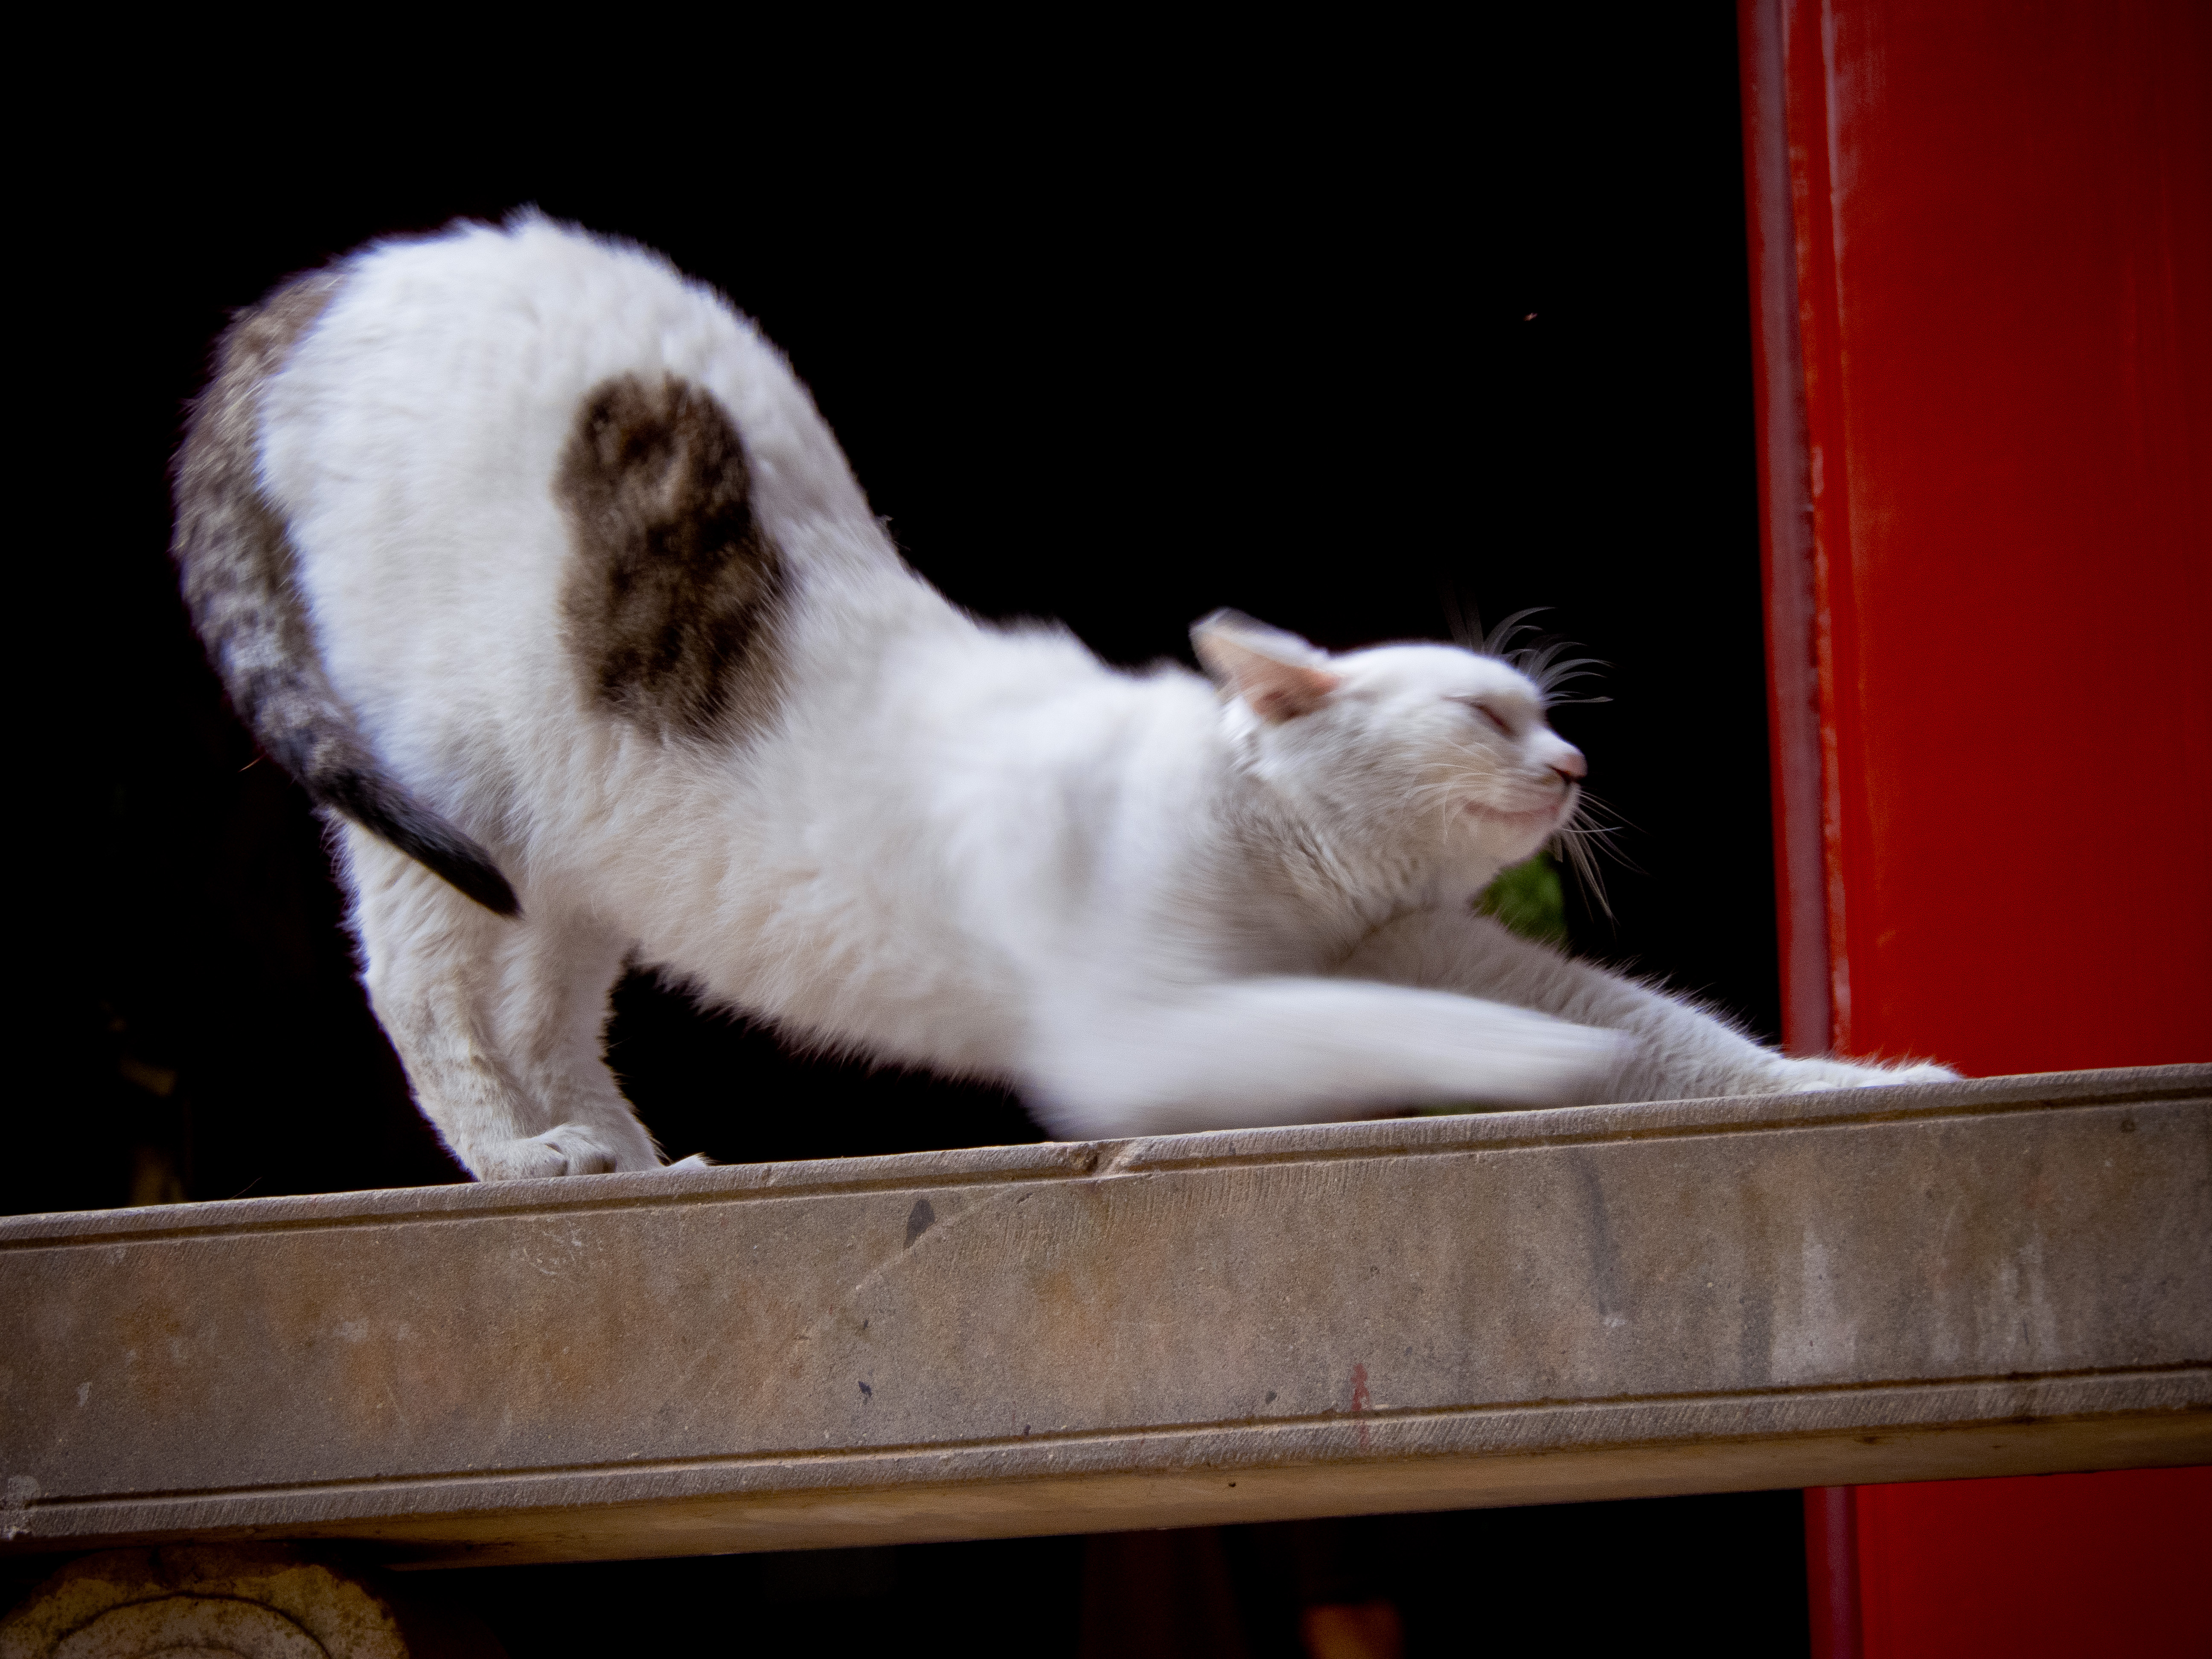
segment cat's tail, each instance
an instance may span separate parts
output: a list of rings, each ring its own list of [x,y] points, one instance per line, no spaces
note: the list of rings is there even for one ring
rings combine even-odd
[[[175,522],[172,548],[194,623],[234,704],[267,754],[300,781],[317,805],[343,816],[413,857],[467,896],[502,916],[520,915],[517,896],[486,848],[415,799],[381,764],[327,677],[294,574],[294,551],[283,520],[259,487],[258,465],[260,390],[338,289],[343,272],[327,270],[297,278],[237,319],[217,343],[215,376],[188,415],[174,476]]]

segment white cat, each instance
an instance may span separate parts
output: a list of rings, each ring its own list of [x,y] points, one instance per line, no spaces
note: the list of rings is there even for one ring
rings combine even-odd
[[[1081,1138],[1314,1120],[1437,1103],[1542,1103],[1773,1091],[1936,1074],[1780,1057],[1686,1003],[1514,936],[1471,908],[1487,881],[1559,831],[1576,806],[1583,757],[1547,726],[1540,689],[1504,661],[1437,645],[1395,645],[1337,657],[1226,612],[1194,630],[1215,686],[1182,671],[1111,672],[1064,632],[980,626],[904,567],[786,361],[723,302],[652,255],[530,216],[368,249],[280,290],[228,331],[179,458],[176,550],[196,620],[242,714],[337,822],[368,991],[427,1115],[479,1178],[653,1169],[660,1159],[601,1059],[611,986],[636,960],[808,1044],[1015,1085],[1052,1133]]]

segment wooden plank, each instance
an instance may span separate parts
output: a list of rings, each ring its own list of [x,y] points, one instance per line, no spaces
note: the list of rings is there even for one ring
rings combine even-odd
[[[1309,1515],[2212,1461],[2212,1067],[2188,1066],[1760,1099],[1589,1108],[631,1176],[193,1205],[0,1221],[0,1451],[9,1552],[237,1537],[374,1538],[414,1563],[584,1559],[1218,1522]]]

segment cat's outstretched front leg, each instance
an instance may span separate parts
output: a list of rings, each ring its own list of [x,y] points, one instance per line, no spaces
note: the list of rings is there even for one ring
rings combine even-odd
[[[344,860],[355,897],[352,919],[364,958],[366,983],[377,1015],[398,1050],[419,1106],[457,1158],[481,1180],[656,1169],[661,1162],[650,1137],[620,1093],[600,1054],[610,989],[623,964],[623,947],[592,928],[555,915],[497,917],[383,841],[349,823],[343,827]]]
[[[1516,935],[1467,907],[1423,909],[1398,918],[1367,937],[1339,970],[1347,977],[1449,990],[1538,1011],[1578,1024],[1622,1031],[1637,1040],[1596,1099],[1630,1101],[1759,1094],[1948,1079],[1956,1074],[1940,1066],[1881,1066],[1827,1059],[1793,1059],[1765,1048],[1696,1005]]]
[[[1139,997],[1121,990],[1057,998],[1040,1018],[1024,1091],[1045,1123],[1063,1137],[1094,1138],[1332,1120],[1416,1105],[1480,1100],[1498,1104],[1541,1105],[1583,1100],[1618,1070],[1631,1039],[1501,1004],[1440,992],[1315,977],[1237,979]]]

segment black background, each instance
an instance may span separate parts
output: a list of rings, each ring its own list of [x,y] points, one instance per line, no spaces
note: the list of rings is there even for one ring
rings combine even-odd
[[[47,657],[16,810],[37,832],[17,901],[37,957],[5,1200],[12,1211],[102,1206],[163,1194],[213,1199],[454,1180],[356,986],[318,826],[228,714],[183,617],[167,559],[167,459],[228,312],[367,238],[504,213],[522,203],[653,246],[727,294],[792,356],[909,559],[953,599],[988,617],[1058,617],[1112,662],[1185,659],[1189,621],[1227,604],[1332,646],[1448,635],[1447,590],[1486,623],[1526,606],[1607,663],[1601,703],[1558,713],[1624,829],[1607,879],[1613,915],[1570,901],[1577,947],[1700,992],[1770,1038],[1778,1029],[1735,47],[1726,8],[1587,21],[1554,15],[1360,59],[1354,98],[1316,62],[1291,76],[1222,55],[1213,80],[1155,64],[1077,95],[915,94],[841,136],[692,109],[688,123],[536,119],[439,143],[304,108],[239,124],[213,159],[189,143],[201,115],[187,95],[131,113],[150,161],[66,172],[41,228],[57,254],[36,271],[40,421],[18,491],[58,506],[27,563],[24,661]],[[771,1036],[633,978],[619,992],[611,1058],[666,1151],[750,1161],[1036,1139],[1018,1103],[1000,1091],[784,1056]],[[1560,1559],[1467,1580],[1498,1620],[1572,1590],[1607,1542],[1676,1535],[1694,1510],[1705,1566],[1666,1590],[1715,1651],[1802,1649],[1802,1589],[1794,1495],[1527,1512]],[[1388,1553],[1443,1572],[1440,1539],[1499,1549],[1502,1520],[1459,1517]],[[1014,1546],[938,1547],[927,1577],[993,1575]],[[564,1583],[689,1571],[701,1563],[561,1569]],[[474,1575],[520,1607],[529,1569]],[[1607,1601],[1576,1607],[1593,1643],[1612,1640]],[[514,1625],[516,1655],[569,1650]]]

